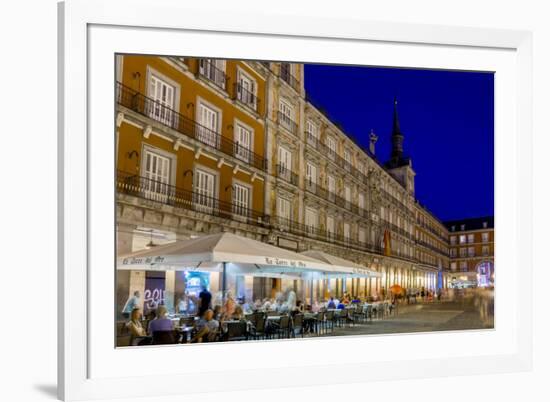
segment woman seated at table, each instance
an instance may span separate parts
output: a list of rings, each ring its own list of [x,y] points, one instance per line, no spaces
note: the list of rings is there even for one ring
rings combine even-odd
[[[168,312],[167,313],[167,308],[163,305],[159,305],[156,311],[156,315],[155,319],[151,320],[149,324],[148,332],[151,336],[155,332],[166,331],[173,331],[173,321],[166,317]]]
[[[230,296],[228,296],[223,308],[223,313],[221,319],[221,321],[225,321],[230,320],[232,316],[235,311],[236,305],[235,300]]]
[[[350,303],[350,298],[348,293],[345,293],[343,298],[341,302],[342,304],[346,305]]]
[[[190,342],[195,343],[207,342],[215,341],[217,337],[219,329],[219,322],[213,318],[214,313],[211,309],[207,309],[202,318],[198,322],[196,328],[197,328],[197,332]]]
[[[244,320],[245,318],[243,310],[241,306],[237,305],[231,317],[231,320]]]
[[[221,305],[215,305],[213,311],[213,319],[219,321],[221,320],[223,313],[223,309]]]
[[[130,345],[134,345],[134,341],[138,345],[144,341],[147,336],[146,331],[142,324],[141,320],[142,316],[140,308],[134,307],[131,313],[130,320],[126,323],[126,327],[127,327],[131,335],[130,341]]]

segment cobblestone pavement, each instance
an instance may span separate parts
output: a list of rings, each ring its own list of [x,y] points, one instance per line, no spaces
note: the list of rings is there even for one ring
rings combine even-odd
[[[434,303],[400,306],[398,314],[393,315],[384,319],[376,319],[371,322],[357,324],[351,327],[335,328],[332,336],[374,334],[407,333],[452,330],[481,329],[490,329],[494,327],[493,322],[484,323],[481,318],[478,310],[472,305],[465,305],[455,302],[444,302],[442,303]]]

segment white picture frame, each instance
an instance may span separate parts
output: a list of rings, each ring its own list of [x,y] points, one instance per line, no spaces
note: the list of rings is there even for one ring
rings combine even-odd
[[[532,143],[532,37],[530,32],[367,21],[357,19],[327,20],[300,16],[234,12],[212,13],[197,5],[190,7],[177,0],[158,0],[154,2],[70,0],[59,5],[59,321],[58,394],[63,400],[159,396],[185,393],[207,388],[212,391],[308,385],[469,374],[496,373],[530,370],[532,363],[531,301],[532,275],[531,147]],[[401,65],[406,58],[418,57],[413,67],[467,68],[496,66],[495,105],[496,212],[500,238],[495,257],[503,268],[497,288],[506,289],[507,298],[497,298],[495,331],[366,337],[241,345],[219,345],[180,349],[156,348],[147,351],[108,349],[102,340],[112,336],[112,326],[104,326],[112,309],[112,299],[105,301],[94,298],[98,283],[106,278],[96,266],[98,261],[112,261],[112,249],[97,241],[114,242],[112,214],[102,217],[112,198],[100,199],[115,188],[107,178],[113,172],[111,163],[97,164],[98,148],[116,146],[110,137],[106,143],[95,135],[98,129],[114,125],[114,113],[105,119],[94,119],[104,112],[97,98],[107,105],[111,99],[102,88],[112,84],[114,73],[114,57],[110,66],[103,63],[117,52],[154,52],[153,37],[166,38],[158,43],[157,54],[169,54],[176,49],[170,38],[178,35],[204,38],[200,48],[185,50],[201,55],[285,60],[284,54],[296,54],[305,41],[329,47],[338,44],[325,60],[332,63],[350,56],[350,62],[366,56],[352,55],[354,49],[366,46],[390,65]],[[139,377],[130,369],[154,360],[165,362],[169,355],[185,356],[194,364],[181,372],[170,366],[142,371]],[[405,343],[444,345],[460,339],[482,345],[467,352],[459,349],[453,353],[416,347],[409,353]],[[228,356],[241,356],[241,361],[200,367],[197,358],[210,362],[223,351]],[[332,351],[360,347],[373,351],[363,356],[336,356]],[[402,358],[374,356],[385,345],[393,349],[403,347]],[[224,38],[248,44],[223,51],[213,43]],[[448,57],[438,66],[428,61],[430,52],[444,52]],[[302,357],[289,366],[276,355]],[[151,381],[143,388],[144,378],[162,375],[162,381]],[[267,356],[257,367],[252,365],[258,355]],[[403,362],[414,360],[415,370],[411,372]],[[129,369],[122,372],[120,366],[125,360]],[[403,51],[398,55],[391,52],[398,47]],[[303,57],[320,59],[312,53]],[[500,165],[504,155],[508,166]],[[522,255],[521,267],[517,261],[517,255]],[[500,174],[505,168],[507,180]]]

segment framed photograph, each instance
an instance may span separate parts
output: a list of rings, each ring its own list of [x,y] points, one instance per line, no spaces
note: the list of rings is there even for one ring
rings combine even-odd
[[[531,366],[531,107],[531,34],[527,32],[311,18],[263,14],[218,13],[165,0],[150,3],[73,0],[59,4],[60,77],[59,160],[60,189],[59,348],[59,397],[65,400],[126,397],[151,397],[210,391],[262,388],[528,370]]]

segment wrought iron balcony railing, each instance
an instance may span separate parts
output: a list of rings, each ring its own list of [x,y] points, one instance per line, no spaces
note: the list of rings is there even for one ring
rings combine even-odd
[[[284,232],[288,232],[300,236],[305,236],[314,239],[333,243],[337,243],[346,247],[358,249],[364,251],[368,251],[378,253],[382,253],[382,246],[368,242],[362,242],[350,237],[347,237],[342,234],[327,231],[315,226],[306,225],[287,218],[274,216],[271,221],[273,227],[278,230]]]
[[[209,59],[199,59],[199,75],[205,78],[213,83],[221,89],[226,90],[226,85],[228,80],[227,76],[223,70],[219,69],[213,61]]]
[[[258,97],[254,93],[243,87],[242,83],[235,83],[234,87],[235,89],[235,98],[240,102],[255,112],[260,114],[260,101]]]
[[[263,213],[232,202],[223,201],[206,194],[181,188],[156,180],[126,172],[117,171],[117,193],[135,196],[153,202],[197,212],[217,217],[281,231],[322,241],[339,244],[343,246],[365,251],[381,254],[383,250],[381,245],[376,242],[360,241],[354,238],[347,237],[342,234],[323,230],[316,226],[303,224],[290,219],[279,217],[271,217]],[[412,259],[400,251],[392,251],[393,256],[403,258]]]
[[[160,181],[121,171],[117,171],[117,192],[134,196],[151,201],[184,209],[203,213],[222,218],[241,221],[251,224],[263,226],[267,227],[270,222],[269,216],[261,212],[230,202],[222,201],[207,194],[203,194],[199,192],[183,189]]]
[[[292,120],[289,116],[280,111],[278,111],[278,121],[279,125],[283,127],[292,133],[296,135],[298,131],[298,127],[297,123]]]
[[[308,145],[316,149],[318,149],[319,143],[319,141],[317,137],[312,133],[308,131],[306,131],[306,138]]]
[[[181,134],[221,151],[223,153],[236,158],[258,169],[265,171],[267,170],[267,162],[265,158],[255,153],[249,149],[228,138],[223,136],[191,119],[184,116],[167,106],[134,90],[133,90],[118,82],[116,87],[117,91],[116,95],[117,103],[138,113],[173,129]]]
[[[294,90],[299,91],[299,83],[297,79],[291,74],[290,69],[290,65],[287,63],[282,63],[281,65],[280,78],[292,87]]]
[[[278,177],[296,186],[298,185],[298,175],[291,170],[287,167],[284,165],[278,164],[276,165],[276,169],[277,177]]]

